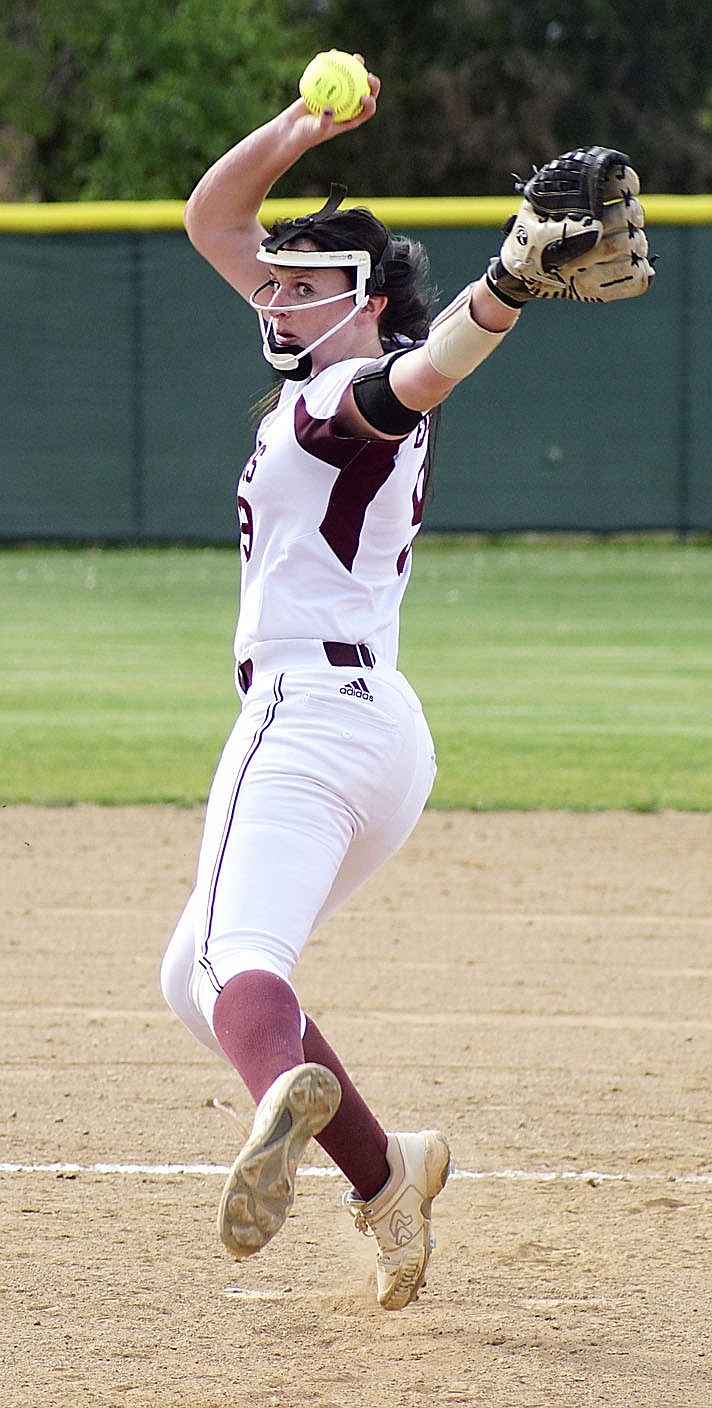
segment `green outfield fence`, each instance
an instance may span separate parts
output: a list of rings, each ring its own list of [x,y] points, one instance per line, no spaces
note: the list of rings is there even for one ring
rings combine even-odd
[[[218,543],[235,539],[234,485],[251,443],[250,408],[270,384],[270,371],[261,357],[256,317],[191,248],[182,229],[182,203],[149,201],[0,206],[0,539]],[[494,357],[449,400],[444,413],[434,496],[427,510],[426,527],[443,531],[672,531],[682,535],[712,531],[712,357],[710,284],[700,273],[712,263],[712,196],[680,197],[653,195],[645,200],[652,250],[659,255],[656,289],[643,299],[597,308],[547,302],[524,310],[519,326]],[[365,203],[395,230],[424,239],[443,303],[480,272],[498,243],[498,229],[516,205],[514,198],[364,199],[349,204]],[[262,218],[304,213],[319,201],[269,200]]]

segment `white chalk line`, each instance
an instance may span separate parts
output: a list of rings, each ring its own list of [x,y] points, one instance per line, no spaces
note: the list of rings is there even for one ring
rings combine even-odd
[[[454,1179],[480,1181],[495,1180],[536,1183],[558,1182],[591,1183],[653,1183],[712,1186],[712,1171],[672,1174],[657,1172],[607,1172],[593,1169],[581,1170],[562,1169],[528,1170],[512,1168],[489,1170],[470,1170],[453,1167],[449,1176]],[[162,1177],[191,1176],[227,1176],[231,1166],[199,1163],[174,1164],[162,1163],[116,1163],[102,1162],[83,1164],[67,1162],[24,1163],[0,1162],[0,1174],[51,1174],[64,1177],[84,1174]],[[333,1167],[305,1166],[298,1169],[298,1176],[304,1178],[320,1178],[343,1177],[339,1170]]]

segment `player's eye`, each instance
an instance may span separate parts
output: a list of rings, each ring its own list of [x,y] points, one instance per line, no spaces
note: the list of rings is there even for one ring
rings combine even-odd
[[[306,283],[299,283],[297,286],[297,290],[300,296],[305,297],[309,297],[313,295],[314,291],[314,287]]]

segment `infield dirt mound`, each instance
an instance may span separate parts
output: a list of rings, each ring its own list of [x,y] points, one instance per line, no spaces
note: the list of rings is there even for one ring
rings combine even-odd
[[[707,1408],[712,1399],[711,1291],[712,1102],[711,1091],[712,817],[701,814],[427,814],[407,847],[309,946],[295,978],[298,991],[389,1128],[441,1126],[451,1137],[456,1171],[434,1209],[438,1245],[421,1300],[406,1311],[389,1315],[375,1304],[371,1243],[357,1235],[339,1202],[346,1181],[324,1171],[327,1161],[313,1144],[286,1228],[258,1258],[233,1263],[216,1240],[214,1220],[223,1166],[235,1157],[237,1127],[209,1102],[230,1102],[247,1125],[251,1103],[232,1072],[193,1043],[162,1004],[156,976],[164,944],[192,883],[202,818],[198,810],[5,807],[0,814],[3,871],[2,930],[3,1099],[1,1136],[4,1348],[0,1373],[2,1408],[395,1408],[464,1404],[503,1408]],[[166,1172],[165,1165],[208,1165],[203,1172]]]

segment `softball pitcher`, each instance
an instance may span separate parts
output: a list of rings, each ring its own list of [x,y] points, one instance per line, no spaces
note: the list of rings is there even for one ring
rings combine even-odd
[[[196,884],[163,960],[162,985],[166,1000],[193,1035],[235,1067],[257,1104],[254,1126],[227,1179],[218,1210],[218,1232],[231,1255],[241,1259],[260,1251],[283,1225],[294,1197],[296,1168],[309,1139],[314,1136],[353,1185],[344,1200],[359,1229],[375,1237],[378,1301],[397,1310],[416,1298],[431,1251],[431,1204],[446,1183],[450,1161],[447,1139],[437,1131],[386,1133],[313,1020],[302,1012],[290,978],[309,937],[405,842],[422,812],[436,774],[433,744],[419,701],[397,666],[399,615],[430,471],[430,429],[432,412],[498,345],[531,297],[605,298],[595,250],[604,247],[606,278],[614,264],[627,293],[644,291],[652,276],[633,199],[638,182],[622,155],[614,152],[604,177],[615,191],[616,219],[596,220],[594,249],[591,218],[541,215],[525,198],[516,225],[488,270],[432,322],[426,256],[420,245],[393,235],[367,210],[341,210],[344,188],[334,187],[321,211],[264,229],[257,216],[270,187],[311,147],[368,123],[375,113],[380,81],[369,74],[370,93],[356,119],[338,124],[328,110],[316,118],[300,99],[221,157],[199,182],[186,207],[186,228],[195,247],[257,312],[265,358],[280,375],[281,385],[257,432],[255,448],[240,477],[237,496],[241,558],[241,602],[235,638],[235,675],[242,709],[220,759],[207,804]]]

